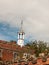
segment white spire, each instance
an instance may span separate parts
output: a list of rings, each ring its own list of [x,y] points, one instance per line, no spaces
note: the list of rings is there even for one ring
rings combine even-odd
[[[23,32],[23,21],[22,19],[21,24],[20,32]]]
[[[18,45],[20,45],[21,47],[24,46],[24,36],[23,25],[23,21],[22,19],[21,24],[20,31],[18,33],[18,43],[17,41]]]

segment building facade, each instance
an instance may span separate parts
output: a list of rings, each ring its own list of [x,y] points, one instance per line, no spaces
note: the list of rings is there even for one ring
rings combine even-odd
[[[18,47],[16,43],[17,42],[11,41],[13,42],[8,42],[0,40],[0,61],[3,61],[4,63],[9,62],[15,62],[16,59],[18,54]]]

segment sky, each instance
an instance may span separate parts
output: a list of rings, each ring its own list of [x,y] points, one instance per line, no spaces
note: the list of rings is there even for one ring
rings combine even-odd
[[[0,40],[9,40],[7,41],[13,40],[17,41],[17,33],[20,29],[21,25],[21,21],[23,20],[23,29],[25,33],[25,43],[29,41],[37,40],[48,41],[49,43],[49,0],[0,0]]]

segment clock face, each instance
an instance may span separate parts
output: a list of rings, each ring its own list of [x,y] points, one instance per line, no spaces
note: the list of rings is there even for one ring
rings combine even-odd
[[[24,46],[24,40],[18,40],[18,45],[23,46]]]

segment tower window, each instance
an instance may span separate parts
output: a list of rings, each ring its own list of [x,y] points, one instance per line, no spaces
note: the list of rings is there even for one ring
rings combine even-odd
[[[0,57],[2,57],[2,49],[0,49]]]
[[[16,59],[18,55],[17,52],[14,52],[14,59]]]

